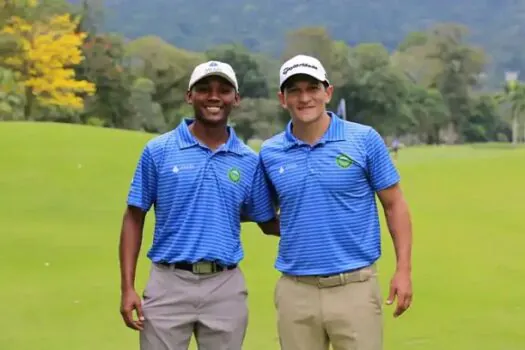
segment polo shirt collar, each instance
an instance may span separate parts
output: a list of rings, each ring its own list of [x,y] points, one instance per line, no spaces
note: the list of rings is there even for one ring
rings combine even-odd
[[[319,144],[330,142],[343,141],[346,139],[345,134],[344,121],[334,113],[329,111],[327,113],[331,119],[330,124],[326,132],[321,138],[318,143]],[[288,122],[285,132],[284,143],[285,150],[297,145],[305,144],[294,136],[292,132],[292,121]]]
[[[184,118],[179,125],[176,130],[178,144],[180,149],[184,149],[199,145],[199,142],[194,136],[189,129],[189,125],[194,122],[194,119],[190,119]],[[245,151],[243,146],[240,140],[237,136],[234,130],[231,126],[227,126],[229,136],[223,148],[224,152],[231,152],[240,155],[244,155]]]

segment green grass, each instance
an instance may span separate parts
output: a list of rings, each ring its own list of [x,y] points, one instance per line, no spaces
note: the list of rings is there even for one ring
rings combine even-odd
[[[4,302],[0,320],[0,349],[12,350],[25,349],[51,350],[74,349],[120,350],[137,348],[137,333],[126,329],[119,316],[119,279],[117,249],[120,224],[128,187],[139,152],[152,135],[71,125],[0,123],[0,275],[2,279],[0,298]],[[459,146],[402,149],[398,162],[405,192],[412,208],[415,238],[413,270],[414,305],[400,320],[391,318],[392,307],[386,308],[385,350],[423,349],[428,350],[516,350],[525,348],[525,281],[524,247],[525,243],[525,148]],[[278,275],[273,266],[277,240],[262,235],[254,225],[246,224],[242,233],[247,256],[243,266],[249,288],[250,324],[244,350],[277,350],[273,302],[273,288]],[[393,248],[384,230],[384,255],[380,262],[381,280],[384,296],[393,267]],[[138,286],[142,287],[147,279],[148,265],[143,247],[138,274]],[[152,219],[150,215],[146,230],[146,248],[151,240]]]

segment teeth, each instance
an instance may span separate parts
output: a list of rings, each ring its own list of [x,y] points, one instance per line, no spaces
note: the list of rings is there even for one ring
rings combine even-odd
[[[220,111],[220,107],[206,107],[206,108],[209,112],[216,113]]]

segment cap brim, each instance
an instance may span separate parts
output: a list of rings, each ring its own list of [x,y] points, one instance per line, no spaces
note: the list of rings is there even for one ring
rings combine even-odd
[[[228,81],[237,91],[238,89],[234,80],[226,74],[222,72],[211,72],[204,75],[198,79],[193,82],[189,87],[189,90],[192,90],[191,89],[195,84],[204,79],[212,76],[216,76],[221,77]]]
[[[283,87],[286,82],[290,80],[290,78],[300,75],[302,75],[310,77],[323,83],[325,83],[329,84],[329,82],[325,77],[320,74],[316,74],[309,72],[311,71],[306,72],[302,71],[298,71],[291,74],[285,79],[281,82],[280,87],[281,88]]]

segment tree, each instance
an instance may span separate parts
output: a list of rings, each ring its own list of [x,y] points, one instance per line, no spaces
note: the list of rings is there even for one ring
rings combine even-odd
[[[160,105],[152,100],[152,96],[154,93],[155,85],[151,80],[144,78],[137,78],[133,84],[132,88],[131,101],[134,112],[134,118],[133,129],[142,129],[149,132],[164,132],[166,125]]]
[[[88,37],[92,35],[96,35],[100,29],[103,25],[104,11],[103,12],[102,0],[82,0],[81,8],[77,16],[79,19],[78,24],[77,31],[82,32],[88,33]]]
[[[322,63],[326,70],[328,75],[331,79],[331,83],[335,86],[343,83],[348,69],[348,65],[349,47],[342,41],[337,42],[332,40],[325,27],[304,27],[288,33],[286,39],[286,47],[281,61],[284,61],[296,55],[301,54],[312,56],[317,58]]]
[[[464,26],[452,23],[441,23],[432,27],[424,33],[416,32],[409,34],[399,46],[397,51],[392,55],[391,60],[394,66],[399,69],[414,83],[426,88],[438,90],[446,104],[448,112],[448,122],[441,127],[446,130],[446,142],[451,143],[464,141],[462,138],[464,129],[468,127],[468,117],[471,112],[471,95],[473,91],[479,88],[487,59],[483,50],[467,43],[468,29]]]
[[[349,77],[344,85],[335,89],[333,101],[337,103],[342,96],[348,103],[347,113],[350,120],[374,126],[382,133],[395,133],[400,126],[407,123],[408,113],[405,109],[405,102],[407,98],[409,89],[409,82],[404,75],[390,64],[388,52],[381,44],[362,44],[352,49],[349,61],[350,69]]]
[[[17,120],[23,118],[23,104],[24,100],[23,95],[23,89],[16,80],[15,74],[13,71],[0,67],[0,120]]]
[[[405,37],[403,41],[399,44],[398,49],[399,52],[404,52],[414,47],[419,47],[425,45],[428,41],[428,33],[422,32],[411,32]]]
[[[24,110],[25,118],[31,118],[36,103],[45,106],[55,106],[81,110],[84,106],[83,97],[95,93],[95,84],[84,80],[76,80],[73,66],[79,64],[83,58],[80,47],[85,37],[84,33],[75,33],[76,24],[69,14],[53,15],[47,18],[30,21],[17,16],[12,16],[1,32],[12,35],[17,38],[20,49],[20,54],[5,57],[1,59],[3,64],[17,72],[25,89],[26,104]]]
[[[473,87],[477,86],[486,62],[484,51],[478,48],[468,45],[465,41],[468,31],[466,27],[454,24],[440,24],[431,29],[429,39],[425,45],[428,49],[427,57],[440,63],[434,75],[431,86],[437,88],[443,96],[450,112],[450,119],[448,125],[448,133],[447,140],[449,144],[457,140],[461,141],[462,128],[466,125],[466,118],[470,114],[469,105],[469,98]]]
[[[225,45],[212,48],[205,53],[209,60],[216,60],[225,62],[230,64],[235,71],[239,85],[240,95],[244,98],[267,98],[269,95],[269,90],[267,81],[260,70],[257,62],[247,50],[247,49],[239,45]]]
[[[497,103],[492,95],[485,94],[481,94],[471,99],[471,112],[467,119],[467,124],[463,131],[466,142],[477,142],[500,141],[503,139],[507,139],[508,128],[508,124],[501,119],[497,109]]]
[[[126,57],[127,65],[131,66],[131,71],[134,76],[147,78],[153,82],[155,86],[154,92],[152,96],[153,101],[159,103],[162,109],[162,113],[168,127],[174,127],[179,123],[180,119],[179,110],[184,109],[185,101],[185,92],[187,91],[189,78],[194,67],[205,59],[203,53],[196,53],[177,48],[168,44],[160,38],[152,36],[143,37],[131,42],[126,45]]]
[[[84,43],[82,48],[85,58],[80,64],[75,67],[77,78],[90,81],[96,84],[96,93],[91,97],[86,100],[83,116],[84,121],[93,116],[103,121],[104,125],[109,127],[130,128],[133,123],[130,119],[133,113],[131,104],[129,100],[131,92],[131,86],[134,78],[131,73],[129,67],[124,64],[124,46],[123,39],[116,35],[95,34],[89,37]]]
[[[231,121],[234,125],[236,131],[241,138],[247,142],[250,139],[257,137],[263,139],[267,139],[283,129],[283,125],[279,119],[278,115],[281,108],[277,99],[266,99],[262,98],[256,99],[251,98],[241,99],[241,104],[232,114]]]
[[[420,141],[429,144],[435,144],[439,143],[439,137],[440,131],[447,122],[449,112],[442,95],[437,89],[429,89],[414,84],[409,90],[409,94],[406,103],[409,110],[409,117],[410,123],[407,132],[412,132],[416,133]]]
[[[523,136],[525,142],[525,84],[516,81],[510,83],[506,85],[502,94],[496,95],[496,101],[501,105],[506,105],[510,107],[510,116],[512,128],[512,143],[515,145],[519,142],[519,129],[520,119],[523,118],[524,135]]]

